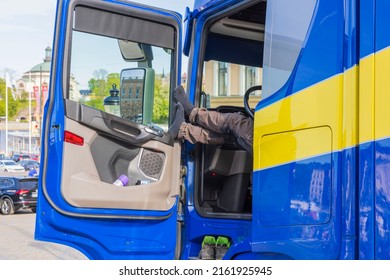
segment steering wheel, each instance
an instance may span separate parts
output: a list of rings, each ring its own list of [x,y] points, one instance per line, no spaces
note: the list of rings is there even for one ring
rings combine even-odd
[[[256,86],[251,87],[245,92],[244,97],[244,104],[245,110],[251,119],[254,120],[254,115],[252,110],[249,105],[249,96],[252,92],[263,89],[262,88],[261,84]]]

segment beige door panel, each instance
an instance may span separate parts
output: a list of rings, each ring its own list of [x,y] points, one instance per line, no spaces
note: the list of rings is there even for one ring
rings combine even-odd
[[[134,185],[131,181],[129,186],[121,187],[116,186],[111,183],[104,182],[104,178],[100,178],[98,170],[91,152],[91,145],[98,136],[95,131],[72,120],[66,118],[66,130],[70,131],[84,138],[84,146],[79,146],[64,142],[62,183],[61,188],[64,199],[71,205],[76,207],[130,209],[135,210],[169,210],[174,204],[179,193],[180,175],[180,143],[175,143],[173,147],[160,142],[151,140],[140,147],[140,151],[136,158],[129,164],[129,174],[126,174],[131,177],[136,176],[135,171],[139,170],[143,177],[151,176],[147,183],[142,185]],[[158,172],[142,172],[146,169],[139,166],[144,165],[143,161],[147,156],[153,162],[150,164],[155,164],[155,159],[159,159]],[[154,173],[159,175],[152,175],[149,173]],[[149,154],[162,156],[151,156]]]

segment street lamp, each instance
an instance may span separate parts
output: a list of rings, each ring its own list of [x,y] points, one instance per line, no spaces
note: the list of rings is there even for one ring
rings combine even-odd
[[[104,107],[106,112],[119,116],[120,116],[120,107],[119,96],[119,92],[116,88],[116,84],[114,84],[113,83],[112,88],[110,91],[110,96],[109,96],[104,99]]]

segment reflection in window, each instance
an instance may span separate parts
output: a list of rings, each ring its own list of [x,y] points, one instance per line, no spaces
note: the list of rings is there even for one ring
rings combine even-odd
[[[244,106],[242,97],[247,90],[249,88],[256,85],[262,85],[262,68],[231,63],[227,63],[213,60],[204,62],[204,71],[202,85],[202,90],[210,96],[210,107],[214,108],[220,106],[226,105],[233,106]],[[261,91],[255,91],[250,99],[251,105],[255,106],[260,99],[261,95]]]
[[[256,68],[254,67],[247,67],[249,66],[245,67],[245,88],[247,89],[256,85],[258,85],[257,82],[258,84],[256,77]]]
[[[221,96],[225,96],[227,95],[228,81],[227,68],[228,70],[227,63],[223,62],[219,62],[218,67],[218,95]]]
[[[263,99],[277,92],[287,81],[296,63],[304,42],[313,14],[317,0],[298,0],[294,1],[288,0],[268,0],[267,3],[266,29],[265,34],[264,49],[263,82]],[[291,12],[300,7],[299,13]]]

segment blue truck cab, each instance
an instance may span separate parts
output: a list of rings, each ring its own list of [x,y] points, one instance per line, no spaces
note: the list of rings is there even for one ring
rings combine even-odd
[[[387,76],[390,71],[390,2],[386,0],[197,0],[183,17],[178,13],[124,0],[58,0],[49,93],[42,122],[41,165],[35,239],[66,244],[79,250],[91,259],[204,259],[206,246],[218,254],[208,254],[206,258],[239,259],[390,259],[390,139],[389,80]],[[167,132],[174,115],[174,90],[179,83],[183,85],[194,105],[223,113],[239,113],[254,120],[253,154],[234,142],[221,144],[194,144],[176,139]],[[125,187],[112,184],[122,175],[126,176]],[[182,54],[188,57],[188,69],[181,69]]]

